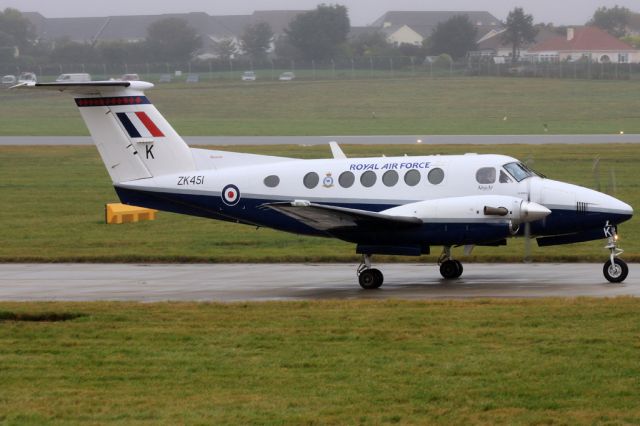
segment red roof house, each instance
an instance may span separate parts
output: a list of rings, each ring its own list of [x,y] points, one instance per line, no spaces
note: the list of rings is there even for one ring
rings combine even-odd
[[[530,48],[527,56],[529,60],[540,62],[548,62],[569,61],[588,60],[601,63],[621,63],[640,62],[640,51],[628,44],[614,37],[598,27],[585,26],[568,28],[566,37],[558,36],[543,41]]]

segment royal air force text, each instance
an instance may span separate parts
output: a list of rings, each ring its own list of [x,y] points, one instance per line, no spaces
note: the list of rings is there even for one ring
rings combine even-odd
[[[427,169],[431,166],[429,162],[395,162],[391,163],[386,163],[382,164],[376,163],[361,163],[351,164],[349,170],[352,171],[379,170],[396,170],[423,169]]]

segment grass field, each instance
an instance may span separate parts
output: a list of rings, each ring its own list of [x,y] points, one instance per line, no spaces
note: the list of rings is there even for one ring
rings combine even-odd
[[[477,78],[431,79],[427,78],[384,79],[327,81],[260,82],[244,83],[237,81],[207,82],[194,85],[179,83],[159,86],[147,94],[181,135],[309,135],[462,134],[543,134],[545,124],[551,134],[585,134],[640,133],[640,110],[638,106],[639,81],[585,81],[541,79]],[[56,93],[15,91],[0,91],[0,135],[86,135],[87,131],[71,99]]]
[[[86,261],[109,262],[117,261],[184,262],[358,261],[353,245],[330,239],[302,237],[264,229],[160,212],[157,221],[120,225],[104,225],[104,203],[118,201],[95,147],[61,147],[0,147],[0,193],[2,197],[0,216],[2,239],[0,246],[0,261]],[[473,146],[343,146],[348,156],[411,155],[472,152],[509,154],[523,160],[532,160],[532,166],[552,178],[590,187],[595,185],[592,169],[594,158],[601,157],[601,182],[605,190],[610,181],[610,170],[615,170],[616,196],[636,207],[640,205],[640,194],[636,173],[640,158],[640,148],[632,145]],[[533,243],[533,261],[605,261],[606,253],[603,240],[572,245],[540,249]],[[233,147],[240,151],[305,158],[330,157],[328,146],[264,146],[260,147]],[[523,240],[510,240],[507,248],[477,248],[471,258],[463,257],[463,261],[522,261]],[[620,227],[625,260],[640,261],[640,223],[637,217]],[[376,256],[376,260],[418,260],[410,258]],[[430,261],[434,260],[440,249],[435,246]],[[455,249],[456,254],[461,256],[461,249]]]
[[[609,299],[404,302],[329,301],[325,302],[237,304],[0,303],[0,424],[120,423],[133,424],[337,424],[640,424],[640,366],[639,362],[640,301],[636,298]],[[32,321],[65,316],[65,312],[85,315],[67,322]]]

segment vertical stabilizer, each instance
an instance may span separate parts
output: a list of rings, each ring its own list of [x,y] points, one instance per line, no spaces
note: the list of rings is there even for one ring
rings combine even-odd
[[[114,183],[141,179],[168,174],[187,172],[195,170],[195,166],[191,151],[187,145],[144,94],[144,90],[154,87],[151,83],[137,82],[108,81],[110,82],[63,83],[49,83],[21,86],[27,88],[39,88],[73,93],[75,101]]]

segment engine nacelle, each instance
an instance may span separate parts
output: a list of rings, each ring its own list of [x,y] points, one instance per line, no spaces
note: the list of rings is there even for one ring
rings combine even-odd
[[[488,196],[475,196],[457,197],[429,200],[412,203],[385,210],[379,213],[400,216],[417,217],[426,223],[443,220],[465,222],[510,222],[516,226],[522,223],[530,222],[542,219],[552,212],[548,209],[537,203],[510,196],[486,195]]]

